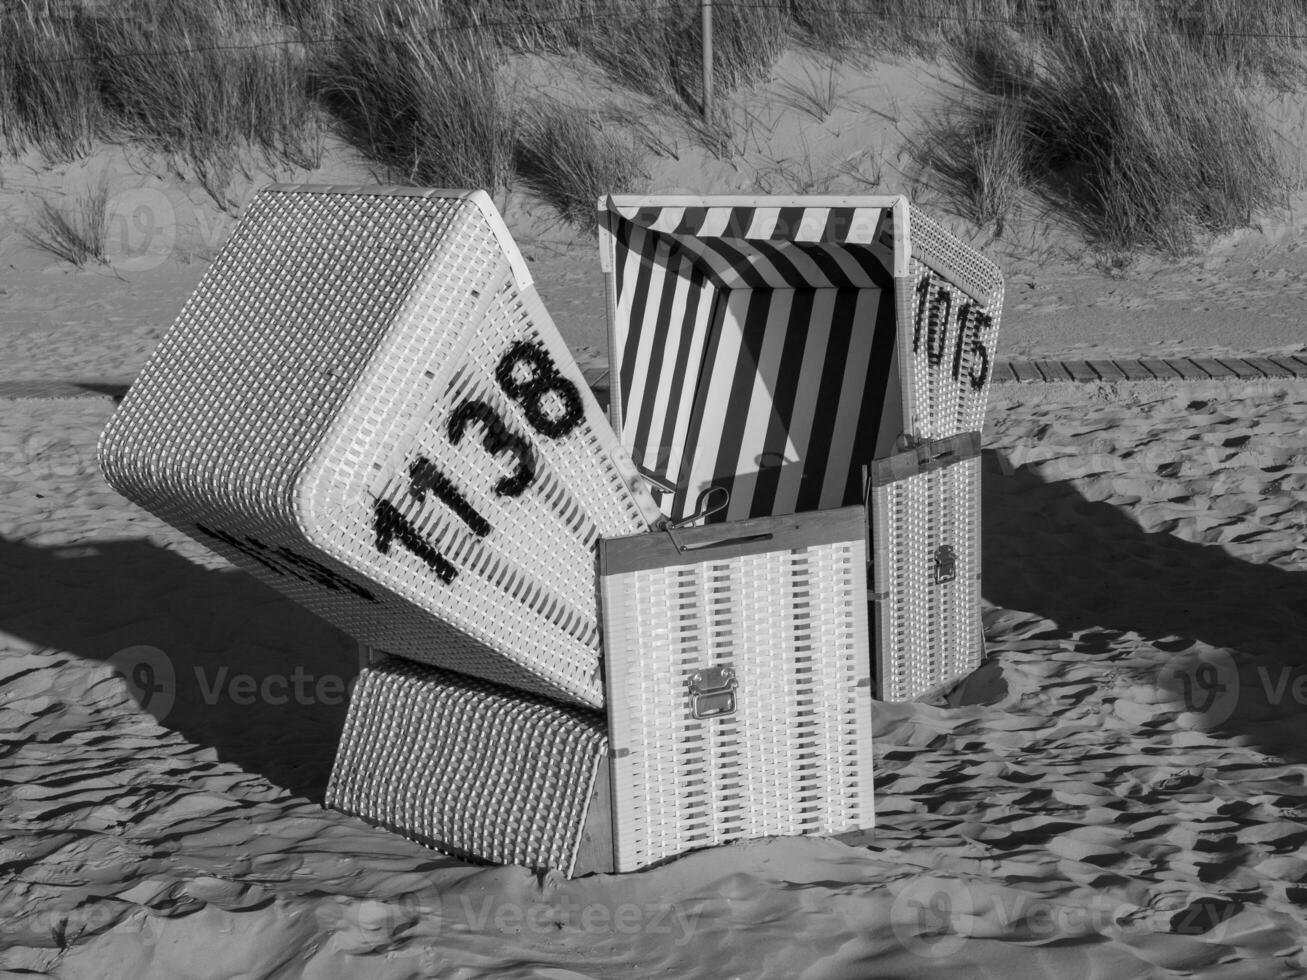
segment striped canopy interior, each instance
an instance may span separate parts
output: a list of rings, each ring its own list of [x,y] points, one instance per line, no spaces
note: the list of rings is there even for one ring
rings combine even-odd
[[[640,206],[609,211],[615,246],[616,335],[623,442],[643,471],[676,490],[654,494],[665,514],[676,521],[695,513],[701,494],[713,486],[730,492],[730,505],[710,520],[774,516],[862,503],[861,467],[875,455],[891,378],[895,337],[892,219],[890,208],[820,207],[771,208]]]

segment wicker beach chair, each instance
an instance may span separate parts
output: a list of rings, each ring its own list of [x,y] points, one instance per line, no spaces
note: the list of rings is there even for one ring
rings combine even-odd
[[[891,701],[924,696],[971,672],[984,654],[979,617],[979,441],[1002,296],[998,269],[897,197],[610,197],[600,203],[600,255],[607,282],[613,425],[641,471],[650,479],[661,511],[673,522],[731,522],[865,504],[871,537],[869,578],[878,694]]]
[[[389,653],[585,706],[602,707],[601,641],[593,557],[600,537],[645,532],[661,517],[553,325],[501,217],[485,193],[363,187],[276,187],[258,194],[107,426],[98,448],[103,473],[115,489],[358,639]]]
[[[521,256],[484,193],[353,187],[272,187],[258,195],[103,432],[99,456],[107,481],[120,492],[386,656],[360,674],[327,795],[327,803],[464,857],[564,870],[634,870],[704,845],[772,833],[835,833],[872,826],[870,685],[863,575],[866,557],[861,508],[803,514],[763,529],[665,528],[667,521],[593,398],[537,295]]]
[[[364,670],[356,687],[327,798],[328,803],[453,854],[573,873],[635,871],[706,846],[768,835],[839,834],[874,826],[870,680],[864,583],[864,514],[859,507],[788,518],[606,539],[600,549],[599,587],[603,597],[607,710],[604,715],[389,657]]]

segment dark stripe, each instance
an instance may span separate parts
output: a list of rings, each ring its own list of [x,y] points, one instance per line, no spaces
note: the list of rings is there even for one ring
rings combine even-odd
[[[632,220],[639,225],[647,228],[653,224],[658,220],[662,213],[663,208],[659,207],[642,207],[637,212],[635,216]]]
[[[827,243],[842,243],[846,238],[852,226],[855,209],[851,208],[831,208],[820,241]]]
[[[694,501],[689,499],[690,491],[688,484],[689,471],[699,439],[708,391],[708,379],[716,360],[720,344],[727,292],[716,292],[714,297],[703,358],[698,367],[695,391],[680,470],[682,477],[680,484],[681,488],[675,496],[670,516],[675,520],[685,517]]]
[[[730,209],[730,213],[724,229],[718,237],[724,237],[745,238],[748,230],[753,221],[755,211],[754,207],[738,207]]]
[[[703,207],[687,207],[674,233],[680,235],[698,235],[704,224],[710,209]]]
[[[802,360],[811,321],[815,292],[811,290],[796,290],[793,295],[779,370],[772,393],[774,411],[770,417],[763,445],[764,458],[773,453],[784,457],[800,384]],[[754,512],[760,514],[772,514],[783,465],[760,468],[754,496]],[[802,460],[784,465],[803,465]]]
[[[824,283],[812,283],[797,269],[789,258],[785,255],[786,249],[768,242],[756,241],[750,243],[763,258],[770,262],[790,288],[801,288],[825,285]]]
[[[803,207],[789,207],[780,209],[775,226],[770,237],[773,240],[791,240],[797,234],[808,209]]]
[[[838,416],[843,378],[853,324],[857,290],[839,290],[836,294],[828,343],[826,350],[816,404],[816,413],[806,456],[803,462],[803,478],[798,495],[796,511],[801,512],[819,509],[822,487],[835,427],[841,421]],[[857,424],[849,419],[848,424]]]
[[[887,269],[871,248],[867,246],[848,245],[845,250],[867,274],[871,281],[883,289],[893,289],[893,280],[892,271]]]
[[[836,288],[858,288],[864,284],[851,282],[848,274],[831,253],[829,246],[823,245],[806,245],[801,243],[794,246],[800,249],[816,264],[828,279],[830,285]]]
[[[669,381],[670,387],[668,407],[663,430],[663,441],[668,443],[674,434],[681,415],[681,403],[686,389],[691,343],[700,303],[706,301],[704,294],[707,287],[702,271],[687,262],[683,271],[688,271],[689,286],[685,317],[679,326],[681,341]],[[670,472],[670,457],[664,463],[660,452],[659,462],[665,468],[658,473]],[[680,473],[677,480],[684,480],[684,474]]]
[[[635,462],[660,476],[664,473],[656,448],[652,459],[646,452],[653,422],[657,392],[667,384],[663,374],[663,360],[666,353],[670,332],[675,327],[671,323],[674,293],[679,279],[675,265],[669,259],[664,259],[668,264],[661,268],[661,288],[658,293],[652,348],[649,362],[646,371],[646,386],[634,435],[627,445],[639,448],[640,456]]]
[[[874,323],[875,333],[870,353],[868,376],[861,403],[861,411],[851,459],[849,472],[842,504],[849,505],[865,502],[861,468],[874,459],[884,408],[884,404],[892,359],[897,342],[897,323],[893,291],[883,288],[880,292]],[[865,325],[859,324],[859,329],[865,329]]]
[[[714,238],[710,240],[705,239],[704,243],[708,249],[722,257],[739,276],[741,281],[750,288],[772,288],[768,280],[749,263],[747,254],[722,240]],[[732,288],[732,284],[721,280],[716,272],[712,273],[714,281],[725,288]]]
[[[892,208],[883,208],[878,218],[877,225],[875,232],[870,240],[871,244],[879,241],[882,234],[885,234],[887,240],[884,244],[893,245],[893,212]]]
[[[741,331],[742,335],[740,354],[733,368],[734,372],[727,401],[720,442],[713,450],[713,484],[723,486],[734,495],[739,455],[749,417],[752,391],[755,385],[773,291],[769,290],[754,290],[750,292]],[[709,520],[713,522],[727,519],[725,510]],[[755,516],[751,506],[745,516]],[[719,365],[720,370],[728,370],[728,365]],[[736,502],[732,500],[732,510]]]
[[[617,247],[615,251],[615,273],[616,293],[619,298],[626,286],[625,277],[625,264],[624,260],[631,247],[631,238],[635,228],[633,224],[617,215],[614,225],[613,233]]]
[[[642,314],[647,302],[654,264],[652,256],[657,246],[658,235],[643,229],[632,236],[633,240],[640,245],[640,262],[633,293],[633,298],[620,371],[623,428],[629,414],[631,393],[642,326]]]

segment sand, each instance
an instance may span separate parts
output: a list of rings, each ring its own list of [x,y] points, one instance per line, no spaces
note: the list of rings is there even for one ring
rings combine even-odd
[[[986,664],[947,702],[876,705],[877,829],[858,840],[765,839],[699,852],[647,873],[577,879],[461,863],[320,806],[358,657],[353,642],[108,490],[94,465],[94,443],[113,406],[107,399],[0,401],[0,975],[75,978],[279,977],[601,978],[639,976],[774,978],[1292,977],[1307,974],[1307,803],[1304,528],[1307,500],[1307,384],[1128,384],[996,386],[991,395],[984,470]],[[6,164],[0,187],[0,379],[130,380],[175,315],[258,180],[233,188],[228,209],[150,162],[107,148],[77,167]],[[1178,264],[1142,260],[1125,278],[1110,274],[1052,219],[1033,215],[1003,240],[979,242],[1002,261],[1010,285],[1000,347],[1006,355],[1301,350],[1301,229],[1288,211]],[[895,188],[903,128],[947,80],[916,64],[840,69],[840,106],[824,120],[785,107],[783,88],[814,68],[813,55],[789,55],[774,83],[734,104],[757,119],[745,167],[711,160],[683,136],[653,178],[657,190],[730,190],[782,181],[876,148]],[[593,242],[554,224],[520,192],[504,208],[555,318],[583,364],[603,359],[603,306]],[[115,178],[120,231],[114,267],[75,271],[32,249],[17,232],[37,195],[72,189],[103,171]],[[336,182],[369,179],[357,161],[332,150],[320,169],[277,178]],[[176,697],[149,694],[149,676],[114,669],[125,662],[172,672]],[[848,128],[876,108],[890,113],[871,135]]]
[[[1004,386],[993,391],[984,472],[986,622],[991,655],[955,703],[876,705],[877,829],[863,840],[773,839],[703,851],[647,873],[577,879],[466,865],[319,806],[357,657],[350,641],[110,492],[93,466],[93,442],[112,405],[105,400],[5,404],[0,689],[4,784],[0,967],[62,977],[611,977],[637,975],[724,977],[1266,977],[1303,975],[1307,884],[1302,636],[1307,625],[1301,529],[1307,504],[1307,384]],[[143,710],[112,662],[153,646],[177,679],[177,700]],[[234,677],[243,673],[274,696],[251,699]]]

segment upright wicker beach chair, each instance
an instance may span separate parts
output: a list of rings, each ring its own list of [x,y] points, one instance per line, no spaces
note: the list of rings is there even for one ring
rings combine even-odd
[[[974,670],[984,652],[979,619],[979,439],[1001,303],[1003,281],[995,267],[917,212],[904,197],[612,197],[600,203],[600,254],[607,281],[613,424],[670,521],[728,522],[866,504],[871,538],[870,596],[875,617],[876,678],[880,697],[896,700],[922,696]]]
[[[401,656],[595,709],[602,706],[601,641],[593,561],[599,538],[647,531],[660,515],[586,385],[536,293],[523,259],[485,193],[363,187],[271,187],[257,196],[116,412],[100,439],[100,463],[109,483],[130,498],[370,646]]]

